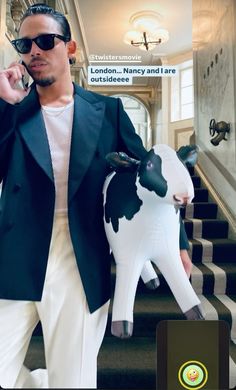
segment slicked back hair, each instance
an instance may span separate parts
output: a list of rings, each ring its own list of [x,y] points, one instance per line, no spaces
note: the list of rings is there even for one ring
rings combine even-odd
[[[39,14],[46,15],[54,19],[60,26],[61,31],[62,35],[71,40],[71,31],[69,23],[65,16],[61,13],[55,10],[51,7],[43,3],[36,3],[28,8],[23,15],[21,20],[20,27],[25,19],[30,16]]]

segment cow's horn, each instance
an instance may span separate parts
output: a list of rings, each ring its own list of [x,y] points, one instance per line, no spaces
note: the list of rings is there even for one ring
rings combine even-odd
[[[134,171],[139,167],[140,163],[140,161],[130,157],[125,153],[123,152],[113,152],[106,155],[106,159],[110,166],[114,169],[120,171]]]

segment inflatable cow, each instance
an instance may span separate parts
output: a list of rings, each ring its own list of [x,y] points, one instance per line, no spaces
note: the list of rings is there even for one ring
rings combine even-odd
[[[197,163],[198,155],[198,146],[196,145],[188,145],[184,146],[181,146],[176,153],[183,163],[188,167],[192,167]],[[151,261],[146,261],[141,272],[141,278],[148,289],[155,290],[158,286],[159,288],[160,283],[159,279],[152,265]]]
[[[153,270],[149,260],[156,264],[166,280],[176,300],[187,319],[203,319],[199,306],[200,302],[191,285],[182,264],[179,251],[179,239],[180,217],[179,208],[191,202],[194,196],[194,191],[192,181],[186,166],[173,149],[166,145],[156,145],[148,152],[142,161],[138,161],[129,157],[123,153],[113,153],[108,156],[108,161],[117,171],[109,175],[104,184],[104,224],[107,237],[116,262],[116,282],[112,314],[112,334],[120,338],[131,337],[133,328],[133,312],[134,302],[138,281],[141,273],[146,272],[153,276]]]

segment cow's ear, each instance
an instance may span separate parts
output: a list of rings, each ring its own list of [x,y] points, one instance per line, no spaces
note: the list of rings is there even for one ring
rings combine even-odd
[[[139,168],[140,162],[141,161],[132,158],[127,155],[126,153],[122,152],[113,152],[106,155],[106,160],[112,169],[119,172],[125,172],[129,171],[134,172]]]

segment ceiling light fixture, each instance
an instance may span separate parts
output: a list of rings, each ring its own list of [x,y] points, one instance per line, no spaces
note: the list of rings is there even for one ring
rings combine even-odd
[[[162,19],[161,15],[153,11],[143,11],[134,14],[130,19],[130,23],[134,29],[134,30],[129,31],[125,34],[124,38],[124,42],[127,44],[133,45],[134,47],[138,47],[142,50],[154,50],[155,46],[166,42],[169,40],[169,34],[167,30],[159,27]]]

